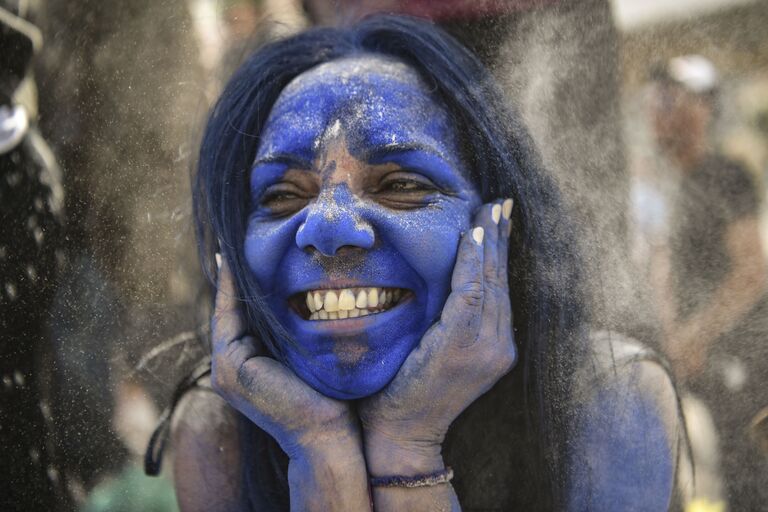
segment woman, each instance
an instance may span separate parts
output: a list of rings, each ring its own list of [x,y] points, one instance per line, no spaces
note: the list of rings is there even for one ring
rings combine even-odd
[[[406,18],[377,17],[345,29],[316,29],[260,49],[234,76],[212,112],[203,141],[195,186],[198,229],[207,268],[221,251],[215,312],[212,321],[212,389],[189,392],[174,429],[178,497],[183,510],[380,510],[561,509],[660,510],[669,505],[676,453],[674,393],[664,370],[631,353],[605,362],[606,352],[627,349],[613,338],[602,344],[588,340],[573,240],[555,190],[540,168],[516,116],[507,113],[490,76],[469,52],[430,24]]]

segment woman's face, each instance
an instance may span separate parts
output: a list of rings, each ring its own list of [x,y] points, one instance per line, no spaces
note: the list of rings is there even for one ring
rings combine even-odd
[[[297,345],[284,347],[287,363],[304,381],[328,396],[350,399],[374,394],[389,382],[430,325],[438,319],[448,294],[460,234],[470,228],[471,214],[481,201],[461,161],[455,124],[442,103],[413,70],[401,63],[374,56],[363,56],[326,63],[298,76],[284,89],[270,113],[262,133],[250,180],[252,203],[244,246],[246,259],[276,317],[295,338]]]

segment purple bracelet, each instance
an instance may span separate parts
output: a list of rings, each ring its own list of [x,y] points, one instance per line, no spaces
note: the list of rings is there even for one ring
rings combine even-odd
[[[433,486],[450,482],[454,475],[451,466],[444,469],[433,473],[411,476],[398,476],[400,475],[381,477],[371,477],[370,482],[372,487],[398,487],[411,488]]]

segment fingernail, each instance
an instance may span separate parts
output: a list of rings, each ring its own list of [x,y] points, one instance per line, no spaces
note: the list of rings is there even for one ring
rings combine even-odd
[[[492,219],[495,224],[498,224],[501,216],[502,209],[501,205],[497,204],[495,204],[492,208]]]
[[[221,255],[220,253],[215,253],[215,259],[217,267],[220,271],[222,262]]]
[[[504,218],[508,220],[510,219],[513,205],[513,200],[511,199],[507,199],[503,202],[502,207],[502,211]]]
[[[484,236],[484,229],[481,227],[477,227],[472,230],[472,237],[475,242],[479,245],[482,245],[483,240]]]

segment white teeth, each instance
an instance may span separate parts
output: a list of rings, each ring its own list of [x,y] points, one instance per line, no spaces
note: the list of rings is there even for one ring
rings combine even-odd
[[[374,307],[378,306],[379,302],[378,288],[370,288],[368,292],[368,307]]]
[[[324,303],[324,309],[329,313],[338,311],[339,307],[338,306],[338,297],[335,291],[328,291],[325,296]]]
[[[366,308],[368,305],[367,294],[364,290],[360,290],[358,293],[355,304],[356,308],[361,309]]]
[[[340,292],[338,304],[340,310],[351,310],[355,308],[355,302],[356,304],[355,296],[352,290],[348,289],[345,289]]]
[[[306,293],[306,305],[309,311],[309,320],[328,320],[356,318],[386,311],[399,301],[403,294],[401,289],[388,289],[373,287],[367,288],[350,288],[335,290],[324,290],[310,291]]]
[[[306,298],[306,303],[308,308],[312,313],[316,311],[317,309],[315,306],[313,295],[311,292],[308,292]]]

